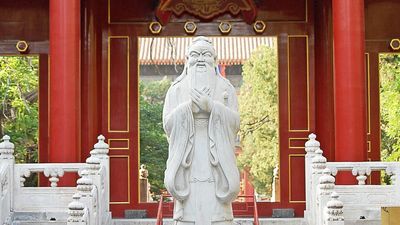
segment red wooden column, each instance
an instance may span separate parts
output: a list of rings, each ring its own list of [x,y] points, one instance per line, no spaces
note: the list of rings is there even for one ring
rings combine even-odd
[[[78,162],[80,149],[80,53],[80,0],[50,0],[50,85],[50,100],[49,113],[50,123],[49,138],[50,142],[49,151],[49,162]]]
[[[365,35],[364,20],[364,0],[332,0],[333,16],[334,52],[334,96],[335,108],[334,112],[335,116],[335,161],[366,161],[366,155],[366,90],[365,69],[364,62]],[[355,183],[355,176],[347,175],[337,177],[338,183]]]

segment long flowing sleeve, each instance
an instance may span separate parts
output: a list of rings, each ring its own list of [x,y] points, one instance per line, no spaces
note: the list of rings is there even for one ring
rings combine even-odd
[[[189,169],[191,162],[193,151],[194,127],[194,122],[192,113],[189,102],[184,102],[178,105],[176,89],[172,86],[167,94],[163,112],[163,121],[164,129],[167,135],[169,143],[169,152],[165,174],[164,182],[167,189],[172,196],[179,200],[183,200],[187,198],[190,192],[189,183]]]
[[[231,202],[236,198],[240,188],[240,175],[236,165],[235,148],[235,142],[240,122],[237,110],[237,102],[236,95],[233,90],[232,92],[233,86],[229,93],[229,101],[227,105],[225,105],[219,102],[215,102],[210,117],[209,131],[210,139],[210,156],[211,164],[215,167],[213,174],[215,179],[216,195],[221,202]]]

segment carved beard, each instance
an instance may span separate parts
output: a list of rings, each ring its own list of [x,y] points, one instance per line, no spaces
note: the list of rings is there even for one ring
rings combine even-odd
[[[197,63],[193,65],[190,65],[188,69],[188,73],[191,77],[192,78],[191,87],[196,89],[201,90],[205,87],[211,87],[214,82],[216,72],[212,65],[205,63]]]

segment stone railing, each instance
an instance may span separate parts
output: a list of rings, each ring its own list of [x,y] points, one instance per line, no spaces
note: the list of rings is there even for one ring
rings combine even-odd
[[[0,192],[0,224],[11,224],[13,207],[12,206],[13,201],[12,197],[13,189],[12,183],[13,185],[13,168],[15,161],[13,154],[14,150],[14,145],[9,141],[10,137],[6,135],[3,138],[3,142],[0,143],[0,182],[1,187]]]
[[[13,210],[19,212],[30,212],[53,211],[61,211],[66,209],[66,207],[70,202],[75,191],[76,187],[57,187],[57,183],[62,176],[67,172],[76,174],[85,169],[86,165],[85,163],[40,163],[36,164],[14,164],[13,187]],[[25,187],[25,182],[26,178],[31,176],[34,173],[43,173],[45,177],[48,177],[51,185],[50,187]]]
[[[315,135],[311,134],[305,146],[306,154],[305,160],[306,180],[306,206],[305,217],[309,225],[319,225],[323,224],[336,225],[344,225],[344,220],[369,219],[379,219],[380,215],[380,208],[388,206],[400,206],[400,188],[399,184],[400,168],[400,163],[394,162],[327,162],[327,159],[323,156],[323,152],[320,148],[320,144],[316,139]],[[382,171],[391,176],[392,185],[366,185],[367,178],[373,171]],[[339,171],[351,171],[357,181],[358,185],[335,185],[335,177]]]
[[[111,225],[111,213],[109,210],[109,198],[110,194],[109,189],[109,161],[108,150],[109,146],[104,141],[104,136],[99,136],[99,142],[94,145],[94,149],[90,152],[91,156],[86,160],[87,168],[81,172],[81,178],[77,180],[77,191],[73,196],[73,201],[68,205],[69,211],[69,216],[67,222],[68,225],[79,225],[83,224],[98,225]]]
[[[98,138],[98,143],[95,144],[90,156],[85,163],[48,163],[26,164],[16,164],[13,156],[14,146],[10,141],[10,137],[4,136],[3,141],[0,145],[0,179],[1,183],[0,202],[1,206],[0,215],[0,224],[11,222],[13,212],[55,212],[59,215],[65,215],[65,218],[54,218],[59,221],[67,218],[68,224],[83,224],[111,224],[111,214],[109,211],[109,167],[108,146],[104,141],[104,137],[101,134]],[[26,178],[34,173],[41,173],[49,179],[50,187],[25,187]],[[74,173],[81,177],[77,181],[77,187],[58,187],[58,181],[66,173]],[[84,205],[81,211],[77,205]],[[68,218],[66,212],[70,213]]]

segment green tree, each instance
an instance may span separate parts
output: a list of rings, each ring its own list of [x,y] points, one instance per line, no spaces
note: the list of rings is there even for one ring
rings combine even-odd
[[[381,123],[381,136],[382,156],[382,160],[387,161],[400,161],[400,55],[396,54],[380,54],[380,101]]]
[[[164,172],[166,168],[166,163],[168,156],[168,144],[166,135],[163,129],[162,120],[162,112],[166,93],[171,84],[170,80],[164,79],[160,81],[143,82],[141,81],[139,86],[140,90],[140,163],[146,165],[149,172],[148,178],[151,185],[151,192],[157,195],[161,194],[161,191],[165,189],[164,184]]]
[[[37,162],[38,118],[38,75],[39,61],[37,56],[2,56],[0,59],[0,99],[1,103],[0,108],[0,120],[1,124],[0,135],[2,136],[5,134],[11,136],[13,144],[15,142],[15,156],[17,162]]]
[[[258,193],[270,195],[271,193],[273,177],[273,170],[278,161],[278,134],[279,130],[278,123],[278,90],[277,83],[278,75],[277,52],[275,48],[264,46],[260,46],[257,50],[253,52],[251,58],[243,65],[243,83],[240,89],[239,104],[241,120],[241,128],[240,133],[243,151],[238,158],[238,163],[241,168],[248,170],[252,178],[252,182],[255,188]]]

